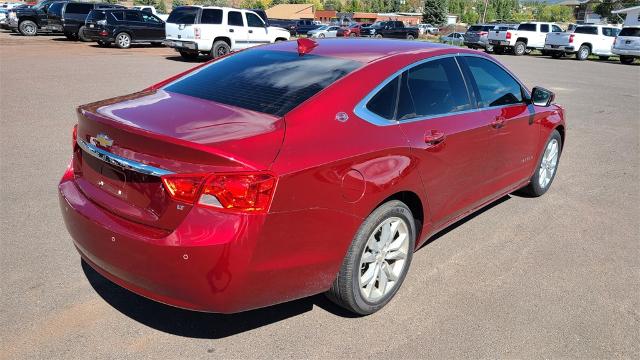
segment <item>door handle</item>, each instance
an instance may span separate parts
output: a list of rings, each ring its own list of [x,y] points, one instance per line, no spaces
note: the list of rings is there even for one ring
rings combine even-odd
[[[497,129],[502,128],[505,124],[506,119],[502,116],[497,116],[491,123],[491,125],[492,127]]]
[[[248,30],[248,33],[253,33],[253,30]]]
[[[425,143],[429,145],[436,145],[442,143],[445,139],[445,133],[437,130],[430,130],[425,134],[424,139]]]
[[[229,29],[229,32],[233,33],[234,31],[234,29]]]

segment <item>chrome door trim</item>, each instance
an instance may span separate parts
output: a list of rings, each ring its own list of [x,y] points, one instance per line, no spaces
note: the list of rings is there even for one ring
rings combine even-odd
[[[501,64],[490,58],[485,56],[468,53],[452,53],[432,57],[412,63],[395,72],[380,83],[370,92],[354,107],[353,112],[360,118],[374,125],[381,126],[395,125],[395,124],[425,120],[469,113],[509,107],[522,104],[512,104],[502,105],[480,108],[474,108],[457,112],[405,119],[401,121],[386,119],[374,113],[367,109],[366,104],[385,86],[405,71],[409,69],[427,62],[444,58],[451,57],[455,58],[461,56],[478,57],[492,62],[507,72],[525,91],[527,96],[530,97],[530,92],[526,86],[510,71]],[[461,75],[465,81],[467,86],[465,77],[461,70]],[[522,105],[527,105],[524,101]]]
[[[171,171],[159,168],[126,158],[120,156],[99,148],[92,144],[88,143],[81,139],[76,140],[80,148],[90,155],[109,164],[125,169],[148,175],[160,177],[160,176],[174,174]]]

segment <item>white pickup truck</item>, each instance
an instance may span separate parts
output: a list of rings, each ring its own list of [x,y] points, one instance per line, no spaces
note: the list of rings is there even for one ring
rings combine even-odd
[[[572,33],[567,32],[561,33],[551,33],[547,35],[545,42],[544,50],[555,58],[559,58],[567,54],[575,54],[576,60],[586,60],[590,54],[598,55],[602,60],[606,60],[609,56],[613,55],[612,48],[616,37],[620,31],[619,27],[611,25],[578,25]]]
[[[515,30],[493,30],[489,31],[488,38],[489,44],[493,46],[494,53],[499,54],[504,53],[506,49],[512,50],[515,55],[519,56],[529,52],[533,49],[543,49],[545,44],[545,39],[548,33],[553,32],[562,32],[562,30],[557,24],[542,22],[529,22],[520,24]]]
[[[257,45],[289,40],[291,33],[283,28],[268,26],[256,12],[248,10],[224,7],[196,6],[181,6],[172,11],[165,25],[165,40],[163,44],[178,51],[184,59],[191,60],[196,58],[201,54],[205,54],[211,58],[215,58],[226,55],[230,52],[247,48]]]

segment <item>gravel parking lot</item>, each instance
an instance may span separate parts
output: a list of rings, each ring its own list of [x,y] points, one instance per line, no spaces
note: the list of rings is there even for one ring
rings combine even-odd
[[[83,267],[59,214],[56,187],[71,153],[71,133],[77,105],[138,90],[190,67],[171,49],[143,46],[123,50],[67,41],[62,37],[44,36],[28,38],[3,31],[0,35],[0,160],[1,242],[0,358],[93,358],[401,358],[611,358],[640,358],[640,66],[626,66],[618,62],[559,60],[538,56],[502,56],[498,57],[529,86],[540,85],[557,92],[557,101],[567,109],[567,141],[556,180],[548,193],[539,199],[506,196],[480,213],[449,228],[418,251],[400,293],[385,309],[366,318],[353,318],[319,296],[235,315],[205,314],[180,310],[146,300],[114,285],[90,269]]]

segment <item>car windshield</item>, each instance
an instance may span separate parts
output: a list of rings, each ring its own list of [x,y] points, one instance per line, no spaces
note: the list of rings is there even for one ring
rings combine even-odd
[[[198,14],[199,8],[195,7],[180,7],[173,10],[169,16],[167,20],[168,23],[185,24],[195,24],[196,20]]]
[[[254,49],[240,52],[212,63],[166,86],[164,90],[251,110],[278,116],[282,116],[312,96],[321,91],[345,75],[362,66],[361,62],[337,58],[308,54],[301,56],[296,52],[271,51]]]
[[[640,28],[634,28],[626,27],[628,28],[623,28],[618,35],[619,36],[625,36],[636,37],[640,37]]]

